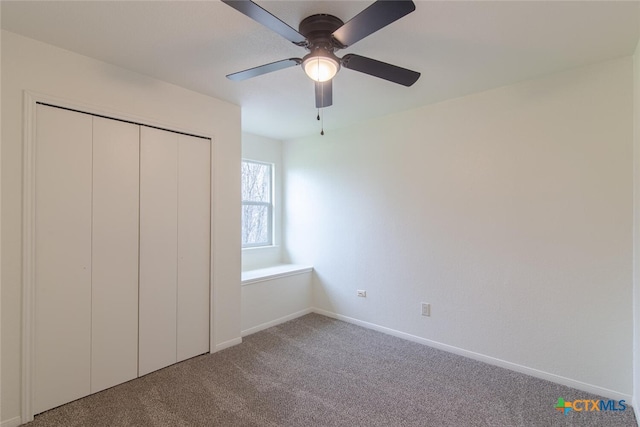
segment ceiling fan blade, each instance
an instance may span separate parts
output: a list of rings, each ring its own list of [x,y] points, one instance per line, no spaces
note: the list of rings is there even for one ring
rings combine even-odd
[[[304,43],[306,39],[297,31],[252,1],[250,0],[221,0],[226,4],[266,27],[279,34],[288,40],[296,44],[300,44]]]
[[[298,58],[291,58],[283,60],[274,62],[238,72],[227,75],[226,77],[230,79],[230,80],[239,81],[245,80],[254,77],[272,72],[287,68],[301,64],[302,60]]]
[[[349,46],[399,19],[415,10],[415,3],[411,0],[378,0],[372,4],[339,28],[332,34],[335,39],[345,47]]]
[[[322,108],[327,107],[332,105],[332,80],[322,82],[315,82],[315,90],[316,108]]]
[[[386,63],[369,58],[353,54],[347,54],[342,59],[342,66],[349,69],[360,72],[406,86],[411,86],[418,80],[421,74],[418,72],[407,69]]]

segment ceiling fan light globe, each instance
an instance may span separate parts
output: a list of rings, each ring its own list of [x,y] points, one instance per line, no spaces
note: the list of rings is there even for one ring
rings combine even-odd
[[[310,56],[305,58],[302,65],[305,72],[309,78],[317,82],[323,82],[331,80],[337,73],[340,67],[339,63],[332,58],[324,56]]]

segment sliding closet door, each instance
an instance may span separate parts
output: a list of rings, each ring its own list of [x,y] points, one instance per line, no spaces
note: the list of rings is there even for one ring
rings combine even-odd
[[[150,128],[142,126],[140,136],[140,251],[139,316],[139,375],[143,375],[176,362],[177,280],[177,229],[178,189],[177,182],[178,134]]]
[[[92,116],[50,107],[38,105],[36,130],[35,259],[35,359],[34,410],[38,413],[90,394],[91,306],[91,268]]]
[[[210,140],[180,135],[178,146],[178,251],[177,342],[177,362],[209,351],[209,333],[210,221],[210,157]]]
[[[91,389],[93,393],[137,377],[138,365],[138,274],[139,168],[139,125],[95,117],[93,121],[93,203],[92,274],[92,304]]]

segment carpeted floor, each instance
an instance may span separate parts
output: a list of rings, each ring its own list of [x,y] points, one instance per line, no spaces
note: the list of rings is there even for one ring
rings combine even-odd
[[[441,351],[315,314],[311,314],[244,338],[242,344],[214,354],[197,357],[38,415],[29,427],[61,426],[334,426],[637,426],[631,406],[624,411],[570,412],[566,415],[554,409],[559,396],[570,402],[576,399],[602,399],[597,396]]]

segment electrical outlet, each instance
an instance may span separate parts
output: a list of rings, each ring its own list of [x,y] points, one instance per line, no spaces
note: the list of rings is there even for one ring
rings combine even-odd
[[[357,296],[360,297],[366,297],[366,290],[357,290]]]
[[[421,306],[421,315],[424,316],[430,317],[430,304],[428,303],[422,303]]]

